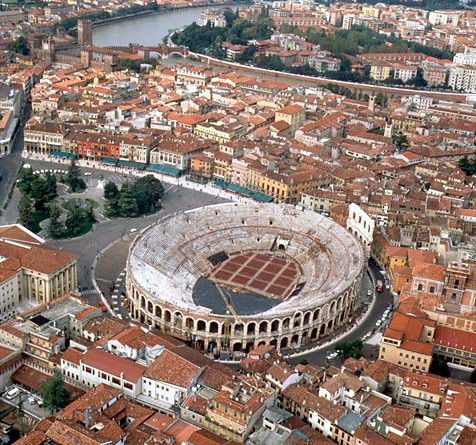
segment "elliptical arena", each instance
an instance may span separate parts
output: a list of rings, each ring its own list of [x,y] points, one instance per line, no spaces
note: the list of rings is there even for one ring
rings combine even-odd
[[[130,249],[127,265],[127,290],[133,319],[182,339],[195,347],[217,355],[229,353],[246,352],[259,345],[274,345],[278,350],[299,349],[332,333],[350,318],[360,292],[365,260],[361,246],[355,237],[330,219],[310,210],[300,210],[290,205],[227,203],[190,210],[163,218],[136,238]]]

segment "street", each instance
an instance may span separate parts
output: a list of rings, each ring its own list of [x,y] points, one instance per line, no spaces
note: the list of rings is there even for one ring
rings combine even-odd
[[[367,333],[378,330],[375,325],[376,321],[381,318],[386,309],[393,304],[393,294],[385,287],[384,292],[375,294],[375,303],[366,319],[350,333],[339,340],[339,342],[350,342],[361,339]],[[322,365],[326,364],[326,355],[334,350],[336,344],[332,344],[323,349],[291,359],[291,362],[298,363],[304,359],[310,362],[317,363]],[[385,282],[385,278],[380,272],[380,268],[372,258],[369,262],[369,268],[375,280],[381,280]],[[374,348],[364,345],[363,353],[366,358],[375,359],[374,352]],[[331,361],[332,364],[339,364],[341,361],[340,357]]]
[[[123,303],[121,296],[124,290],[124,271],[127,254],[130,244],[139,231],[167,215],[172,213],[226,201],[213,195],[184,187],[165,184],[165,191],[162,210],[155,214],[137,218],[121,218],[110,220],[106,219],[95,224],[92,231],[81,237],[63,240],[49,240],[46,244],[78,254],[78,286],[83,295],[92,305],[97,305],[99,297],[93,286],[93,267],[97,256],[96,279],[99,287],[116,313],[123,318],[127,318],[127,310]],[[339,338],[339,342],[349,342],[360,339],[366,334],[377,331],[375,323],[389,306],[393,305],[393,295],[386,287],[383,292],[376,294],[375,301],[368,315],[362,323],[348,334]],[[13,153],[0,161],[0,172],[2,176],[0,183],[0,203],[4,203],[17,177],[17,173],[22,163],[21,153],[22,147],[22,129],[20,128],[17,135]],[[87,181],[94,184],[103,179],[120,184],[133,178],[128,174],[123,172],[99,170],[82,166],[81,171],[88,174]],[[290,360],[296,363],[304,359],[322,364],[327,362],[326,356],[333,351],[337,341],[319,350],[308,352]],[[39,160],[25,160],[35,169],[66,169],[69,163],[57,163]],[[369,268],[375,279],[385,281],[377,264],[372,259],[369,263]],[[364,354],[369,358],[374,358],[374,346],[364,345]],[[362,289],[362,298],[366,298],[367,290],[373,287],[367,277]],[[337,364],[340,359],[336,358],[330,362]]]

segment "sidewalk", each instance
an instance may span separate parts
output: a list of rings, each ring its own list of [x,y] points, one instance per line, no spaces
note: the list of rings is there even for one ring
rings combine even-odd
[[[204,184],[200,184],[189,181],[184,177],[175,178],[155,172],[149,171],[139,171],[134,169],[111,166],[95,161],[90,161],[79,159],[75,162],[80,167],[125,174],[135,177],[140,177],[148,175],[152,175],[162,182],[175,186],[182,187],[201,192],[232,201],[247,203],[256,202],[249,198],[225,191],[210,183]],[[32,154],[25,152],[23,155],[24,159],[44,161],[68,166],[71,161],[51,157],[46,155]]]

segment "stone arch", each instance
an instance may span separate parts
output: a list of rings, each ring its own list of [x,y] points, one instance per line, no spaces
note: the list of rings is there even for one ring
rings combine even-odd
[[[293,321],[293,328],[297,328],[301,326],[302,318],[302,314],[301,312],[297,312],[294,314]]]
[[[195,349],[202,351],[205,349],[205,344],[203,340],[199,339],[195,341]]]
[[[288,329],[289,329],[290,323],[290,318],[288,317],[284,319],[282,324],[282,328],[283,330]]]
[[[319,332],[319,336],[322,336],[326,334],[326,324],[324,323],[322,324],[321,324]]]
[[[277,346],[277,339],[272,339],[270,342],[270,346],[272,346],[276,348]]]
[[[261,321],[259,325],[259,332],[260,334],[267,333],[268,329],[268,322],[266,321]]]
[[[197,331],[204,332],[206,331],[206,322],[203,320],[198,320],[197,323]]]
[[[244,327],[243,323],[235,323],[234,328],[234,334],[235,336],[239,336],[243,335],[244,329]]]
[[[180,311],[176,311],[174,314],[174,326],[177,327],[181,328],[183,323],[183,315]]]
[[[342,295],[338,300],[337,305],[338,310],[341,310],[343,306],[343,302],[344,298]]]
[[[316,340],[318,337],[318,328],[314,328],[311,332],[311,340]]]
[[[327,332],[328,332],[332,331],[334,322],[333,318],[332,320],[329,321],[327,325]]]
[[[306,312],[303,319],[303,326],[305,326],[309,325],[311,314],[310,312]]]
[[[335,314],[336,310],[337,303],[334,299],[334,302],[333,300],[330,306],[330,315],[333,316]]]
[[[280,349],[283,349],[288,347],[288,337],[283,337],[280,342]]]
[[[278,320],[273,320],[271,324],[271,331],[274,333],[279,332],[280,321]]]
[[[194,322],[193,318],[189,317],[187,317],[185,321],[185,325],[186,329],[191,330],[193,330],[195,322]]]
[[[164,313],[164,321],[166,322],[170,322],[171,320],[171,312],[169,310],[165,310]]]
[[[159,305],[155,306],[155,316],[158,318],[162,318],[162,309]]]
[[[254,322],[249,322],[247,326],[247,335],[254,335],[256,330],[256,323]]]
[[[217,322],[215,321],[211,321],[209,325],[209,332],[212,333],[218,333],[219,330],[219,326]]]
[[[147,311],[148,313],[153,314],[153,305],[151,301],[148,301],[147,304]]]
[[[141,308],[145,308],[146,303],[145,298],[144,296],[141,296],[140,305]]]
[[[232,347],[233,352],[241,352],[242,350],[242,343],[240,342],[235,342],[233,345],[233,349]]]
[[[320,319],[321,317],[321,308],[318,308],[314,311],[313,316],[313,321],[316,321]]]
[[[260,346],[265,346],[266,344],[266,342],[264,341],[260,341],[257,346],[259,347]]]
[[[208,347],[207,349],[209,353],[215,353],[215,351],[213,350],[217,349],[217,343],[215,341],[211,341],[208,343]]]
[[[299,345],[299,336],[298,334],[294,334],[291,339],[291,347],[298,347]]]
[[[252,350],[254,349],[254,342],[252,341],[250,341],[246,343],[245,352],[248,353]]]

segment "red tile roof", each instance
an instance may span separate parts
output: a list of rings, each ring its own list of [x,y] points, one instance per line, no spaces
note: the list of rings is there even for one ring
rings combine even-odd
[[[81,357],[81,363],[108,373],[117,377],[123,376],[124,379],[132,383],[136,383],[140,378],[147,368],[132,361],[106,352],[99,349],[91,349]]]

